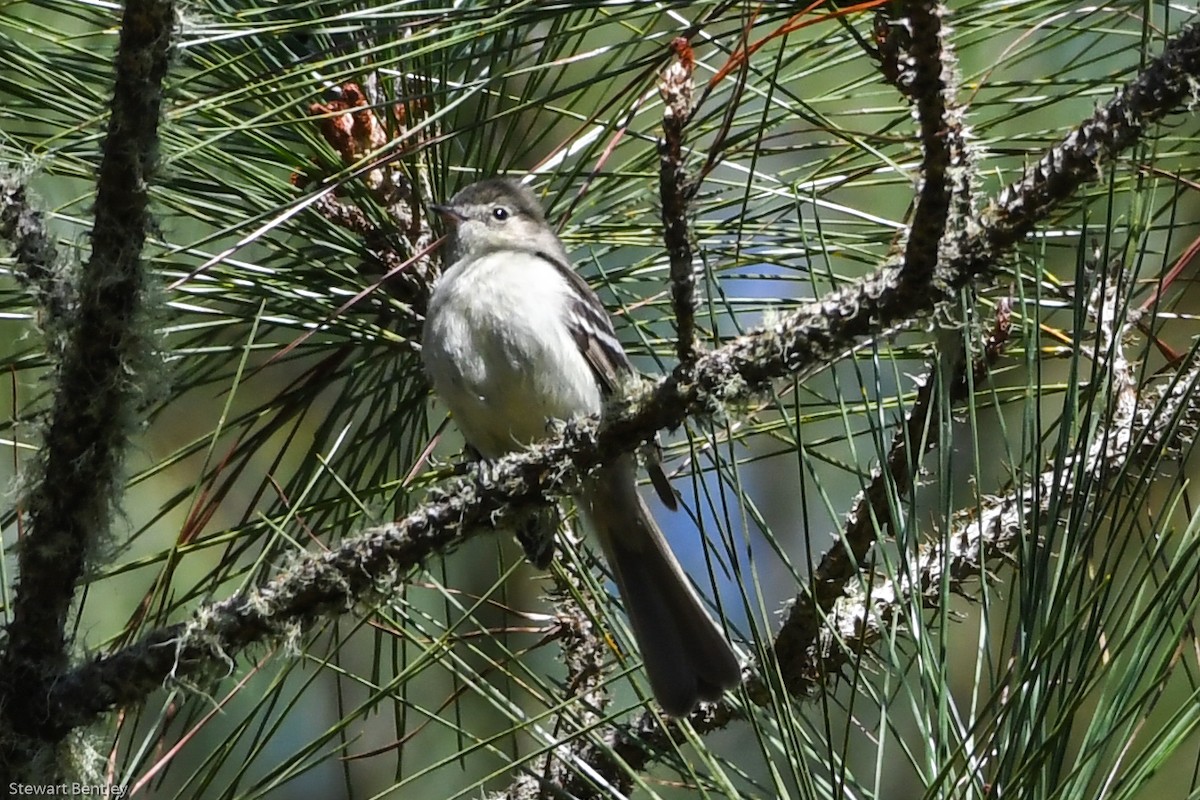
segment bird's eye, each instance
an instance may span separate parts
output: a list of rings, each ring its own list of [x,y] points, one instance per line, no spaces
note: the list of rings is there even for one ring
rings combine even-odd
[[[509,212],[506,208],[499,206],[492,208],[492,216],[499,221],[505,221],[509,216]]]

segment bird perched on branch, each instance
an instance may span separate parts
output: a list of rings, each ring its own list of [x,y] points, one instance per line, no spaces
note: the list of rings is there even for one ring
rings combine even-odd
[[[467,442],[485,458],[497,458],[548,436],[547,421],[603,413],[604,401],[634,370],[598,297],[572,268],[561,242],[548,224],[538,201],[526,188],[506,179],[489,179],[465,187],[444,205],[432,207],[449,222],[453,262],[434,287],[423,331],[423,360],[435,390],[451,411]],[[721,630],[710,617],[636,489],[636,457],[627,453],[589,476],[575,501],[597,536],[622,597],[657,700],[669,715],[684,716],[701,700],[714,700],[741,681],[739,662]],[[651,479],[664,503],[675,509],[676,499],[658,463],[650,463]]]

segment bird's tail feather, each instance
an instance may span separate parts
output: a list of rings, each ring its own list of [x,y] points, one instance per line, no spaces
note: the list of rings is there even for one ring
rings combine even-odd
[[[668,715],[683,716],[701,700],[715,700],[741,680],[739,661],[721,630],[711,618],[636,490],[632,459],[625,459],[599,473],[587,494],[589,502],[585,504],[623,600],[656,697]]]

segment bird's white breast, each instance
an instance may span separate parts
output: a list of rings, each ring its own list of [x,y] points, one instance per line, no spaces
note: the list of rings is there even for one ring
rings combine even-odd
[[[457,261],[433,289],[423,335],[424,362],[439,396],[448,405],[465,437],[484,457],[496,457],[547,435],[547,421],[600,412],[601,394],[591,369],[563,320],[571,307],[572,293],[569,284],[551,263],[531,252],[499,251],[475,259]]]

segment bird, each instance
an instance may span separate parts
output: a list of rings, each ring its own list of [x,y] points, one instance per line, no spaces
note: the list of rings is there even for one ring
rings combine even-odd
[[[508,178],[489,178],[465,186],[444,204],[430,206],[447,221],[450,264],[433,286],[422,331],[422,360],[435,392],[446,405],[469,446],[485,459],[495,459],[547,438],[552,421],[604,413],[605,404],[635,373],[599,298],[572,266],[562,243],[548,223],[540,203],[529,189]],[[637,459],[626,453],[587,477],[573,499],[598,541],[627,612],[655,699],[670,717],[688,715],[701,701],[714,701],[741,682],[738,656],[700,599],[636,488]],[[674,510],[678,501],[656,458],[648,465],[652,483],[665,505]]]

